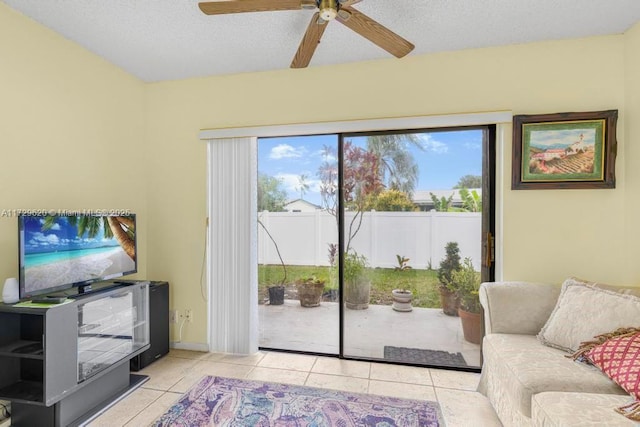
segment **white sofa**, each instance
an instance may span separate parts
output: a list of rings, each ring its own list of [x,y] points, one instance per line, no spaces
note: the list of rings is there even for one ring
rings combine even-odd
[[[485,335],[483,342],[483,365],[478,391],[488,397],[504,426],[508,427],[541,426],[630,426],[638,424],[615,412],[614,408],[630,402],[631,398],[626,392],[596,368],[565,357],[568,353],[543,345],[536,337],[553,311],[560,293],[560,287],[553,285],[518,282],[491,282],[482,284],[480,290],[480,300],[484,309]]]

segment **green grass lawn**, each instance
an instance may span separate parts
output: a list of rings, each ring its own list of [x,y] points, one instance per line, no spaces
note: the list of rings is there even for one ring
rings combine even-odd
[[[391,305],[392,301],[391,293],[392,289],[410,289],[414,295],[412,303],[414,307],[433,308],[441,308],[436,271],[430,270],[413,270],[397,271],[393,269],[375,268],[368,271],[372,282],[370,300],[371,304]],[[326,282],[325,290],[338,287],[336,283],[329,280],[331,269],[327,267],[301,266],[287,266],[287,276],[284,285],[291,285],[298,279],[313,276]],[[259,293],[262,296],[267,294],[266,287],[283,282],[283,270],[281,265],[259,265],[258,271]]]

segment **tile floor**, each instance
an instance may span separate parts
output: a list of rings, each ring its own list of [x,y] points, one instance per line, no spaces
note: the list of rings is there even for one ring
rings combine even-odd
[[[489,403],[485,397],[474,391],[480,374],[365,362],[340,360],[336,358],[269,352],[263,352],[250,356],[234,356],[222,354],[172,350],[170,354],[139,372],[151,378],[140,388],[88,424],[91,427],[114,427],[119,426],[138,427],[151,425],[155,419],[161,415],[186,391],[204,375],[214,375],[277,382],[415,399],[436,400],[440,403],[447,427],[468,426],[472,427],[501,425]]]

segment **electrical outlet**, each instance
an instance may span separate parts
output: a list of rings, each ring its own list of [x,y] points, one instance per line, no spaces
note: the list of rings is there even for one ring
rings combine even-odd
[[[179,321],[178,320],[179,315],[178,310],[170,310],[169,315],[169,320],[171,324],[175,324]]]
[[[191,309],[188,309],[184,310],[184,316],[187,322],[192,323],[193,321],[193,313]]]

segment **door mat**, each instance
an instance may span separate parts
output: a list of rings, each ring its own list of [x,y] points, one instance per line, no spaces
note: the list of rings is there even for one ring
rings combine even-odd
[[[445,351],[424,349],[408,348],[404,347],[384,346],[384,359],[398,362],[422,364],[438,366],[463,367],[468,366],[464,358],[461,353],[450,353]]]

